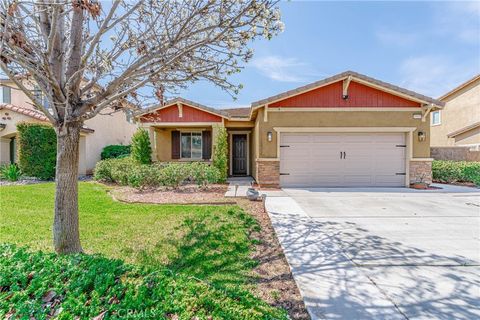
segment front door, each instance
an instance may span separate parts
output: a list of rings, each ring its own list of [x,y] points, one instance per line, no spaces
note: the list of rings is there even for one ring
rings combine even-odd
[[[233,175],[247,175],[247,134],[234,134],[232,137],[232,164],[233,166],[232,171]]]

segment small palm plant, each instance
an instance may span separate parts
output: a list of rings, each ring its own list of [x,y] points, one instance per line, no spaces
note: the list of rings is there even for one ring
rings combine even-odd
[[[10,165],[5,165],[0,168],[0,177],[3,179],[10,181],[18,181],[22,174],[20,169],[19,168],[16,164],[8,164]]]

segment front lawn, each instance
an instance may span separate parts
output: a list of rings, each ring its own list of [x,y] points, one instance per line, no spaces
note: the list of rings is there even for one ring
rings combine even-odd
[[[108,189],[101,184],[80,182],[80,210],[81,242],[86,253],[95,253],[103,256],[58,257],[54,255],[33,252],[37,250],[51,251],[51,234],[54,188],[53,183],[19,186],[0,187],[0,243],[11,243],[30,248],[31,253],[5,246],[1,252],[4,270],[18,269],[18,274],[10,272],[9,277],[0,275],[0,301],[14,291],[14,295],[0,305],[0,315],[7,313],[6,306],[28,300],[31,308],[24,308],[30,312],[46,302],[42,302],[48,286],[56,286],[56,292],[67,308],[83,301],[86,307],[76,307],[77,313],[85,311],[89,317],[117,306],[137,306],[143,311],[153,306],[164,313],[160,317],[157,311],[156,318],[169,317],[169,313],[186,316],[233,318],[235,313],[263,319],[284,317],[284,313],[267,305],[247,292],[253,288],[252,270],[256,262],[250,258],[253,240],[248,236],[259,228],[256,221],[237,206],[175,206],[143,204],[127,204],[113,201],[107,193]],[[81,299],[66,289],[75,284],[83,288]],[[129,292],[135,297],[125,302],[125,292]],[[153,270],[158,272],[153,280],[148,276]],[[59,277],[69,277],[68,281],[53,281]],[[15,288],[5,283],[15,278]],[[42,288],[27,288],[34,282]],[[99,279],[95,280],[95,274],[106,274]],[[113,317],[114,313],[106,312],[105,317]],[[120,259],[128,263],[119,262],[112,259]],[[165,301],[165,295],[172,298]],[[93,298],[96,304],[91,308]],[[29,275],[33,270],[35,275]]]

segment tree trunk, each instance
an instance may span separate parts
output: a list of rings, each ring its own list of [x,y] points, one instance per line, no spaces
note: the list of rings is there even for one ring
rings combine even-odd
[[[53,229],[54,247],[56,252],[64,254],[82,252],[82,248],[80,243],[79,230],[78,199],[78,180],[79,146],[81,123],[69,123],[64,126],[56,128],[57,138],[56,179],[55,206],[55,212]]]

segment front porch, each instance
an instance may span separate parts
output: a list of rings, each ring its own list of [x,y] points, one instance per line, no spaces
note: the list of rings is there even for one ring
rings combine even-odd
[[[219,110],[210,108],[182,98],[177,98],[167,102],[162,106],[157,106],[144,111],[136,116],[142,127],[148,130],[152,147],[152,160],[160,162],[188,162],[193,161],[212,162],[217,141],[220,133],[226,129],[228,150],[227,159],[229,176],[240,177],[247,177],[255,174],[254,139],[254,123],[239,115],[229,115],[228,110]]]

